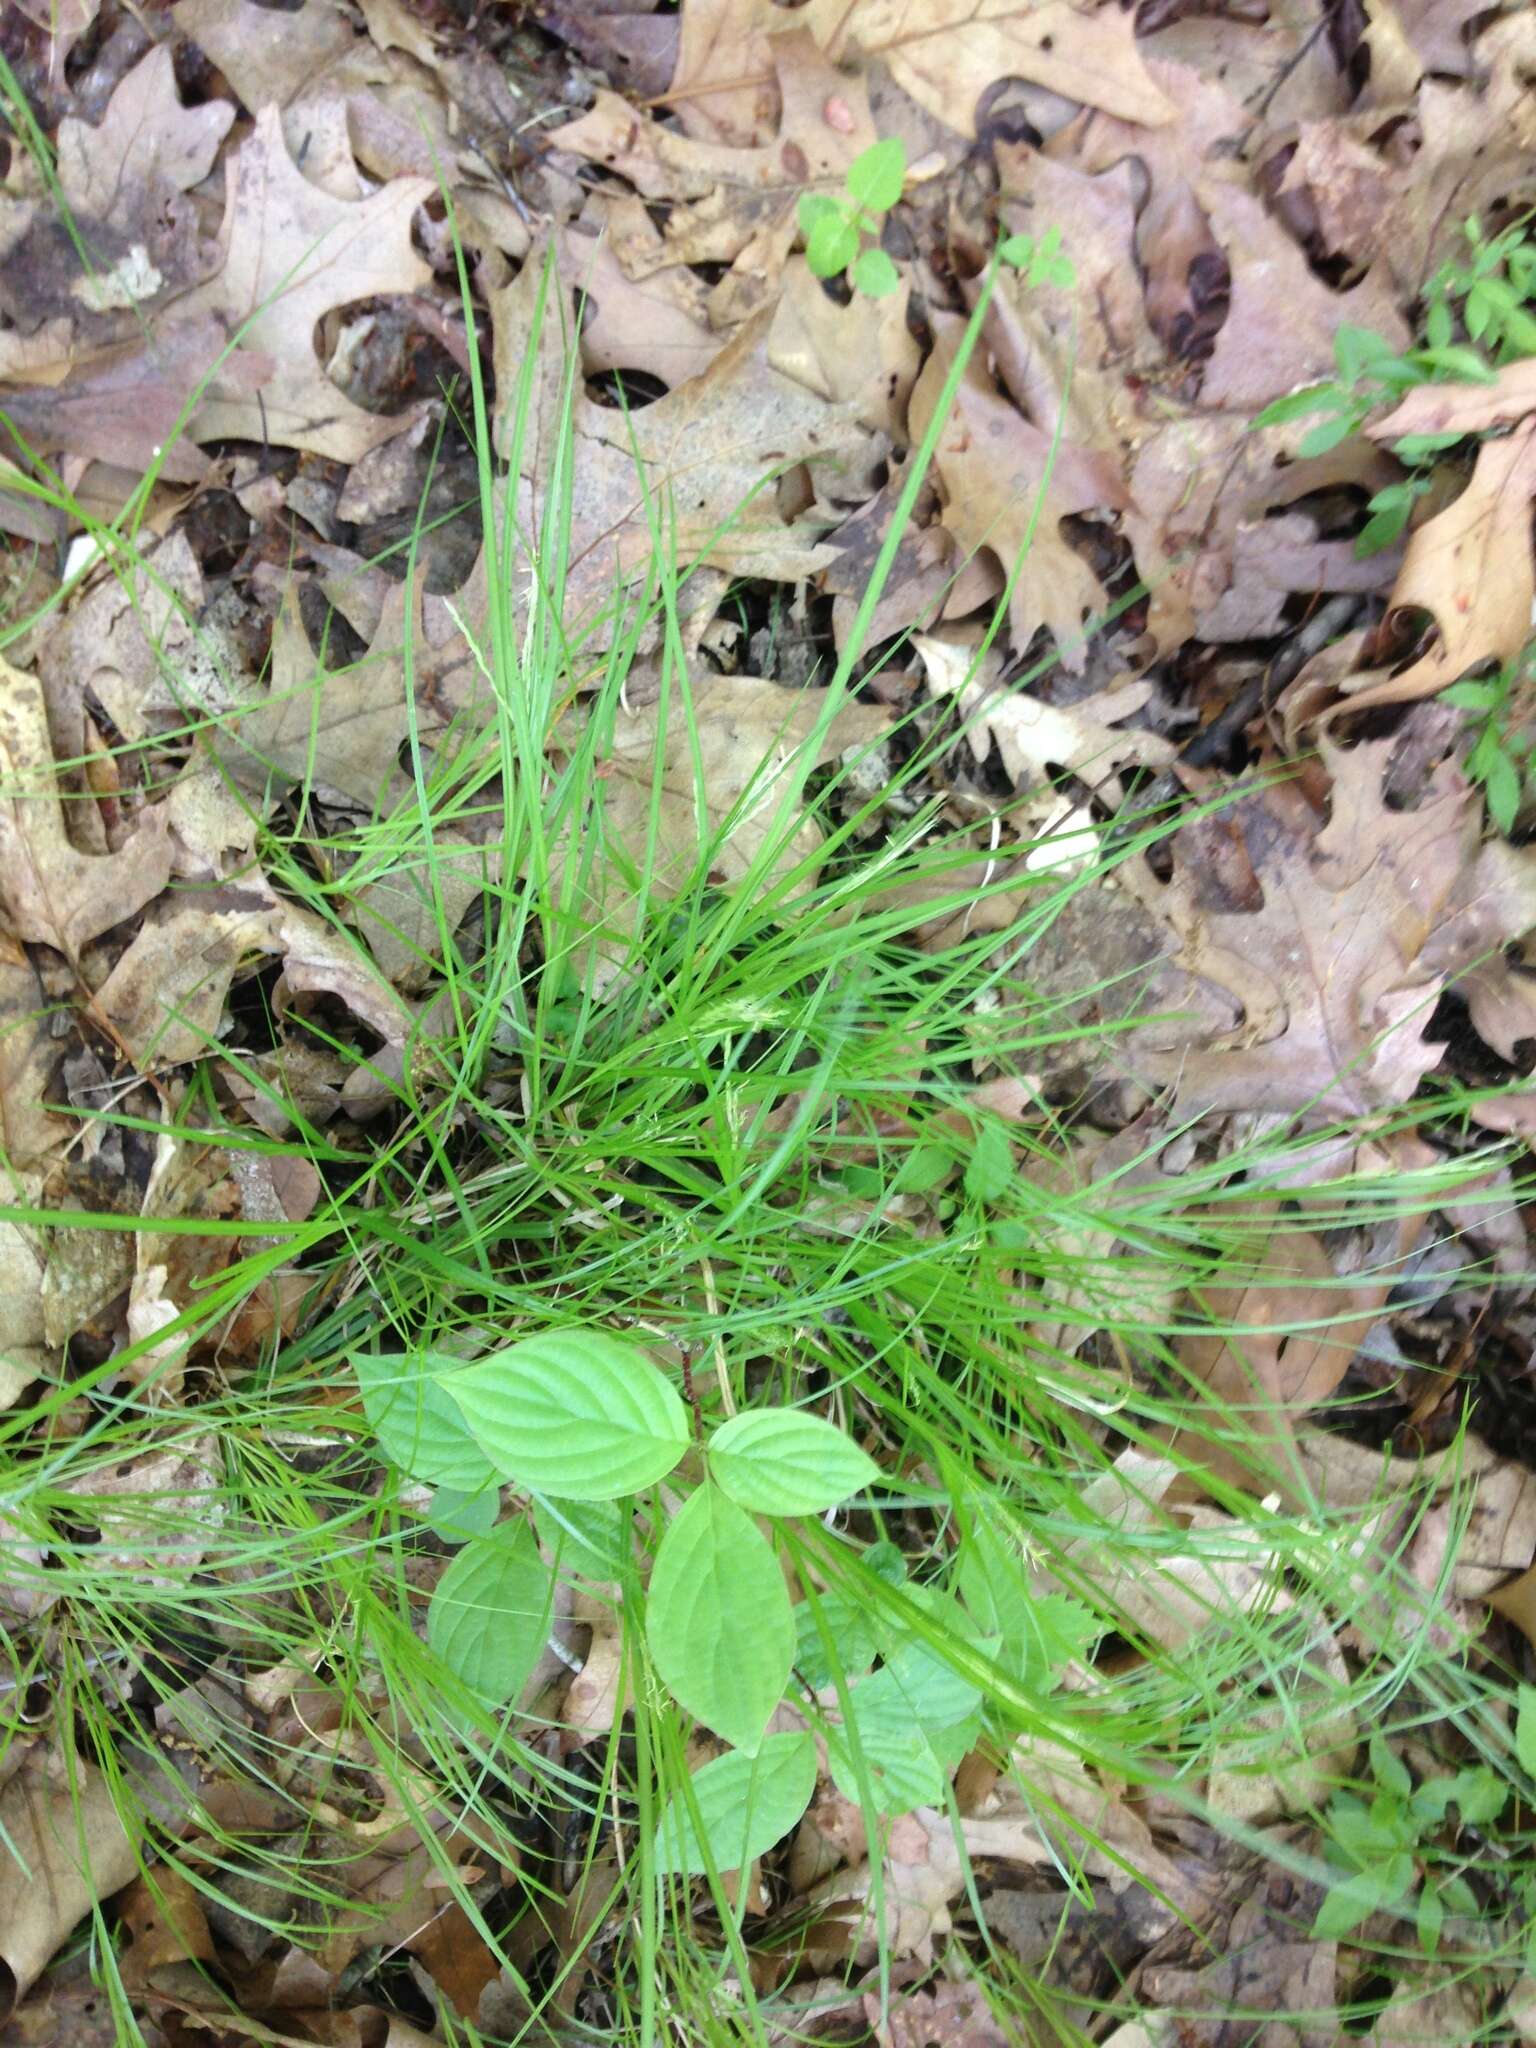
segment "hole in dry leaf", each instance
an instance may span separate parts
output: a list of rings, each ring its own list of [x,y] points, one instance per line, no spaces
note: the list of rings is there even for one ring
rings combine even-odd
[[[586,390],[595,403],[611,409],[637,411],[656,402],[667,395],[668,387],[659,377],[643,370],[614,368],[587,379]]]

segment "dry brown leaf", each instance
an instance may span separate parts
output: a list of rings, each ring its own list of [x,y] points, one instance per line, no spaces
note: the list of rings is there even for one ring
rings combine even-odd
[[[1536,598],[1536,573],[1532,560],[1531,507],[1536,491],[1536,420],[1527,420],[1505,437],[1484,441],[1465,489],[1445,510],[1412,532],[1391,600],[1394,610],[1429,612],[1439,632],[1432,648],[1403,672],[1349,694],[1352,708],[1409,701],[1435,692],[1484,662],[1510,662],[1529,641]]]
[[[121,80],[98,127],[68,116],[58,125],[57,172],[61,190],[73,213],[87,221],[107,223],[126,234],[144,233],[146,221],[165,201],[166,193],[187,193],[208,175],[235,115],[229,102],[214,98],[194,107],[183,106],[176,88],[173,54],[169,46],[155,47]]]
[[[1076,275],[1071,286],[1027,282],[1017,272],[1003,271],[989,313],[989,336],[1002,380],[1033,424],[1053,434],[1060,419],[1067,439],[1102,447],[1129,446],[1152,425],[1142,384],[1166,372],[1166,352],[1147,321],[1145,297],[1135,256],[1138,171],[1128,160],[1096,176],[1021,143],[994,142],[1003,198],[1003,223],[1012,232],[1037,233],[1042,222],[1059,227]]]
[[[464,739],[476,732],[490,695],[476,659],[443,605],[425,602],[419,578],[414,593],[404,584],[390,585],[369,651],[355,663],[333,672],[321,665],[299,615],[297,586],[289,586],[273,630],[270,692],[256,704],[239,705],[207,742],[222,766],[240,785],[269,800],[294,783],[313,788],[332,802],[388,813],[413,787],[398,761],[408,730],[405,650],[409,645],[417,737],[428,751],[456,726]]]
[[[1293,785],[1275,787],[1188,829],[1178,835],[1174,878],[1165,886],[1131,873],[1126,878],[1149,909],[1166,918],[1182,940],[1184,965],[1238,998],[1247,1020],[1233,1044],[1145,1064],[1173,1084],[1181,1111],[1286,1111],[1348,1116],[1406,1099],[1444,1051],[1422,1037],[1445,977],[1422,959],[1426,943],[1476,844],[1477,825],[1464,781],[1452,764],[1437,771],[1416,810],[1388,811],[1381,792],[1390,742],[1361,746],[1347,753],[1324,741],[1323,758],[1333,777],[1332,817],[1323,828]]]
[[[909,327],[910,285],[905,281],[878,302],[857,294],[844,306],[811,273],[803,258],[795,258],[786,266],[780,295],[767,336],[766,358],[770,368],[830,401],[850,407],[860,422],[898,442],[903,439],[909,401],[922,355]]]
[[[1392,412],[1366,429],[1374,440],[1388,444],[1401,436],[1449,432],[1459,435],[1477,434],[1521,421],[1536,410],[1536,358],[1505,364],[1488,383],[1425,384],[1409,392]]]
[[[393,1048],[402,1048],[411,1029],[411,1012],[361,952],[321,919],[279,897],[259,875],[247,874],[234,883],[168,898],[152,912],[97,993],[96,1004],[138,1066],[149,1072],[215,1052],[229,984],[240,961],[261,955],[282,957],[289,986],[295,990],[322,989],[336,996]]]
[[[139,1867],[140,1848],[120,1819],[109,1779],[77,1761],[73,1785],[57,1787],[35,1783],[27,1774],[14,1777],[0,1793],[0,1970],[0,2019],[8,2018],[13,2005],[37,1979],[56,1950],[83,1915],[126,1885]]]
[[[723,345],[724,338],[707,324],[707,288],[688,266],[662,261],[633,276],[624,266],[615,248],[642,249],[662,256],[664,241],[639,199],[615,199],[599,229],[572,228],[559,242],[560,277],[584,302],[580,331],[583,364],[589,373],[626,369],[647,371],[670,389],[703,372]]]
[[[49,945],[74,962],[88,942],[142,909],[169,881],[172,857],[164,805],[146,807],[121,846],[108,856],[78,853],[66,831],[41,688],[36,678],[14,668],[0,655],[0,904],[14,937],[26,943]]]
[[[1256,410],[1278,394],[1330,374],[1334,366],[1334,335],[1343,324],[1369,328],[1401,350],[1412,340],[1393,291],[1377,268],[1347,291],[1333,291],[1319,279],[1302,249],[1231,166],[1206,166],[1195,191],[1231,271],[1231,303],[1200,386],[1202,405]]]
[[[240,331],[241,346],[271,357],[273,369],[252,395],[216,374],[190,430],[198,441],[228,438],[275,442],[350,463],[401,430],[405,421],[368,412],[343,396],[319,363],[314,342],[316,323],[330,310],[379,295],[416,292],[428,282],[431,270],[412,244],[412,215],[438,188],[426,178],[399,178],[356,203],[336,200],[306,179],[289,154],[276,108],[268,106],[257,118],[253,134],[227,162],[226,210],[220,240],[221,269],[185,301],[186,314],[213,314]]]
[[[625,267],[633,277],[643,265],[725,263],[733,269],[710,294],[711,323],[723,331],[765,305],[799,231],[796,208],[799,195],[808,188],[840,189],[854,159],[877,139],[862,80],[847,77],[825,59],[809,29],[797,22],[767,39],[782,111],[777,139],[760,147],[738,148],[692,139],[637,113],[619,96],[600,92],[593,110],[552,134],[554,145],[620,172],[647,198],[693,202],[673,207],[654,254],[631,240],[625,251]]]
[[[900,87],[929,112],[966,137],[975,135],[975,110],[981,95],[999,79],[1016,76],[1134,123],[1172,122],[1177,108],[1154,83],[1138,53],[1131,19],[1115,7],[1088,12],[1055,0],[863,0],[853,9],[843,0],[809,0],[795,15],[834,63],[883,61]],[[683,13],[677,65],[667,97],[678,109],[690,134],[728,141],[762,140],[776,112],[767,45],[784,12],[769,0],[690,0]]]
[[[370,39],[359,35],[354,16],[337,0],[306,0],[296,9],[273,10],[250,0],[179,0],[173,11],[176,26],[217,66],[252,115],[271,104],[282,107],[301,97],[342,96],[379,75],[388,76]]]
[[[1200,1969],[1154,1963],[1142,1976],[1142,1989],[1156,2003],[1181,2009],[1180,2035],[1189,2048],[1226,2048],[1232,2037],[1232,2013],[1295,2015],[1242,2021],[1245,2048],[1335,2048],[1339,2030],[1333,2016],[1337,2001],[1337,1943],[1312,1937],[1305,1931],[1321,1900],[1320,1888],[1307,1885],[1298,1900],[1287,1885],[1285,1905],[1274,1902],[1267,1873],[1250,1899],[1237,1911],[1225,1942],[1226,1955]]]
[[[1290,600],[1299,595],[1317,597],[1337,593],[1376,593],[1386,590],[1399,568],[1402,550],[1394,547],[1360,559],[1351,540],[1319,540],[1316,521],[1307,513],[1288,512],[1265,520],[1240,522],[1233,537],[1230,584],[1213,606],[1196,617],[1196,636],[1207,641],[1230,642],[1269,638],[1283,632]]]
[[[1391,151],[1393,204],[1377,245],[1405,300],[1415,298],[1438,265],[1464,246],[1463,221],[1507,206],[1514,213],[1536,196],[1536,113],[1527,83],[1536,45],[1536,19],[1529,8],[1518,7],[1488,21],[1472,47],[1470,62],[1477,76],[1467,83],[1424,77],[1413,102],[1413,127],[1404,140],[1418,147]]]
[[[1119,771],[1130,766],[1164,768],[1174,757],[1173,745],[1158,734],[1120,724],[1145,706],[1154,688],[1148,681],[1130,681],[1064,705],[1048,704],[1022,687],[1001,682],[1004,663],[993,648],[978,660],[975,647],[959,637],[918,635],[913,638],[934,696],[956,696],[978,759],[995,743],[1007,771],[1021,788],[1035,787],[1061,771],[1080,776],[1117,801]]]
[[[58,1097],[52,1085],[62,1046],[50,1028],[56,1008],[45,993],[40,975],[21,947],[0,941],[0,1150],[11,1169],[31,1167],[51,1151],[70,1130],[69,1123],[43,1106]]]
[[[968,556],[986,549],[1008,574],[1023,560],[1009,606],[1012,645],[1023,653],[1042,625],[1052,631],[1064,666],[1079,670],[1085,661],[1084,628],[1108,606],[1107,594],[1092,568],[1061,534],[1061,520],[1074,513],[1120,511],[1129,502],[1114,458],[1057,440],[1023,418],[995,387],[980,350],[974,350],[936,444],[933,467],[943,500],[942,522]],[[930,425],[965,324],[956,317],[934,313],[935,344],[914,389],[910,412],[910,438],[920,441]]]
[[[1372,1284],[1341,1286],[1323,1242],[1314,1232],[1295,1229],[1275,1212],[1273,1233],[1257,1253],[1254,1274],[1242,1284],[1201,1291],[1198,1306],[1216,1323],[1231,1326],[1225,1333],[1180,1338],[1176,1352],[1194,1382],[1205,1386],[1224,1410],[1241,1418],[1252,1448],[1269,1447],[1265,1481],[1293,1494],[1296,1469],[1294,1425],[1335,1392],[1353,1360],[1364,1332],[1385,1302],[1396,1275]],[[1202,1440],[1183,1444],[1186,1455],[1236,1483],[1253,1484],[1255,1467]],[[1406,1252],[1416,1232],[1416,1219],[1407,1219],[1398,1252]]]
[[[570,558],[565,587],[567,632],[598,614],[611,615],[616,594],[651,561],[654,550],[646,496],[660,512],[680,563],[696,561],[737,574],[797,582],[833,559],[821,536],[838,518],[837,503],[866,497],[889,443],[861,422],[857,401],[833,402],[772,366],[768,352],[774,314],[767,310],[744,324],[704,370],[652,404],[628,415],[578,394],[573,409]],[[534,331],[538,291],[538,259],[532,255],[516,281],[491,301],[499,387],[498,448],[510,452],[512,397],[522,360],[537,348],[541,371],[522,441],[518,523],[524,537],[535,528],[557,417],[560,351],[558,309],[547,294],[541,340]],[[812,489],[830,499],[792,516],[780,511],[773,479],[804,464]],[[474,632],[486,602],[483,564],[454,605]],[[523,550],[514,550],[515,589],[521,594],[529,572]],[[704,586],[696,576],[686,595]]]

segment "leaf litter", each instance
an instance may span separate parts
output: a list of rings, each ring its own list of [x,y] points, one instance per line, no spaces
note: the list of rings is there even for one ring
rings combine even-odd
[[[986,1016],[961,1019],[978,1085],[1015,1133],[1070,1129],[1067,1173],[1027,1167],[1102,1258],[1102,1286],[1049,1301],[1056,1353],[1114,1381],[1099,1329],[1120,1247],[1093,1204],[1121,1176],[1192,1191],[1283,1121],[1297,1148],[1290,1201],[1252,1206],[1250,1269],[1189,1292],[1169,1357],[1272,1453],[1271,1485],[1317,1502],[1328,1542],[1405,1559],[1433,1626],[1485,1670],[1527,1670],[1535,1607],[1527,1292],[1487,1288],[1484,1253],[1525,1271],[1518,1189],[1531,1131],[1533,868],[1521,834],[1491,835],[1445,688],[1529,658],[1536,387],[1527,361],[1425,380],[1330,448],[1254,413],[1334,374],[1340,333],[1366,327],[1402,352],[1468,217],[1516,221],[1532,193],[1531,13],[1388,0],[1359,16],[934,0],[685,0],[679,13],[547,6],[516,26],[388,0],[185,0],[166,10],[24,4],[2,48],[42,146],[13,130],[2,199],[0,522],[16,619],[0,674],[0,1115],[13,1204],[1,1228],[0,1404],[40,1444],[73,1444],[116,1388],[156,1418],[145,1449],[79,1471],[49,1547],[9,1518],[0,1840],[32,1881],[0,1896],[9,2041],[74,1997],[65,1945],[104,1906],[144,2037],[420,2041],[459,2019],[514,2038],[548,1943],[578,1959],[552,2000],[561,2021],[592,2020],[620,1891],[613,1857],[567,1868],[537,1912],[507,1919],[523,1848],[461,1828],[441,1757],[406,1743],[412,1795],[381,1764],[391,1733],[333,1682],[323,1640],[263,1671],[250,1646],[170,1637],[140,1743],[83,1762],[32,1695],[133,1703],[133,1661],[109,1632],[58,1634],[50,1572],[88,1546],[96,1574],[187,1574],[217,1551],[216,1440],[197,1407],[301,1325],[299,1238],[323,1191],[314,1166],[235,1135],[299,1133],[351,1170],[404,1076],[441,1089],[427,1047],[454,980],[440,946],[505,878],[483,748],[492,718],[493,550],[510,530],[514,602],[537,588],[542,507],[566,491],[572,540],[562,611],[579,686],[546,740],[552,774],[591,757],[608,791],[602,846],[565,838],[562,908],[599,963],[627,959],[650,845],[661,896],[724,826],[720,890],[814,878],[828,833],[812,825],[762,868],[777,782],[843,762],[876,804],[902,718],[949,737],[930,794],[973,839],[975,906],[920,928],[935,963],[979,939],[1014,945],[1042,868],[1092,871],[1015,973],[1020,999],[1114,1028],[1023,1075],[992,1073]],[[1114,2042],[1470,2040],[1530,2007],[1530,1981],[1491,1956],[1478,1984],[1419,1957],[1383,2011],[1363,1936],[1317,1937],[1324,1807],[1367,1732],[1323,1710],[1282,1767],[1265,1749],[1288,1721],[1260,1692],[1205,1787],[1244,1842],[1038,1738],[1008,1758],[924,1727],[897,1759],[923,1796],[874,1843],[830,1749],[794,1838],[737,1880],[767,2037],[987,2043],[1008,2033],[980,1988],[989,1943],[1037,1974],[1053,2020]],[[1121,1676],[1278,1599],[1302,1670],[1375,1656],[1368,1603],[1340,1636],[1233,1508],[1252,1460],[1188,1459],[1176,1433],[1112,1457],[1090,1508],[1146,1541],[1140,1570],[1080,1535],[1043,1562],[1003,1550],[1040,1614],[1081,1574],[1122,1619]],[[522,1702],[564,1728],[571,1767],[623,1736],[633,1695],[613,1581],[576,1574]],[[798,207],[886,134],[906,145],[907,187],[883,234],[901,282],[881,301],[827,289],[802,254]],[[644,591],[659,540],[691,569],[683,592],[694,732],[671,716],[616,590]],[[1487,1204],[1346,1219],[1350,1175],[1433,1173],[1502,1136]],[[1353,542],[1404,435],[1480,437],[1437,463],[1399,549],[1361,558]],[[423,866],[334,847],[415,799],[423,774],[476,789]],[[1003,273],[948,411],[939,405],[995,237],[1055,230],[1073,280]],[[824,722],[822,688],[884,539],[895,555],[855,697]],[[472,348],[492,375],[496,528],[484,528],[461,401]],[[1355,629],[1288,671],[1282,653],[1327,606]],[[321,1410],[278,1431],[298,1467],[335,1449]],[[304,1858],[339,1871],[329,1910],[302,1938]],[[282,1768],[243,1776],[213,1721],[230,1718]],[[633,666],[610,727],[589,706],[615,649]],[[1116,1671],[1064,1644],[1068,1690],[1095,1696]],[[894,536],[906,466],[932,426],[933,467]],[[454,519],[376,552],[383,522],[410,536],[429,490]],[[79,508],[119,527],[118,562],[97,561]],[[1482,1344],[1473,1433],[1460,1434],[1465,1360]],[[260,1286],[221,1294],[230,1259],[257,1252]],[[130,1236],[79,1228],[85,1212],[160,1223]],[[568,445],[557,431],[569,349],[580,357]],[[1134,838],[1158,804],[1183,813],[1157,845]],[[128,1831],[114,1779],[138,1786],[142,1829]],[[224,1868],[217,1907],[184,1876]]]

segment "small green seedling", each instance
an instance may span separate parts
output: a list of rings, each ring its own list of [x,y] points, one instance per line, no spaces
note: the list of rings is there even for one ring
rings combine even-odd
[[[1396,402],[1417,386],[1449,382],[1492,383],[1498,368],[1536,353],[1536,244],[1527,239],[1527,222],[1521,221],[1489,241],[1475,216],[1463,225],[1470,252],[1465,263],[1444,263],[1425,289],[1422,345],[1402,352],[1374,331],[1343,325],[1335,334],[1336,376],[1278,399],[1255,417],[1254,427],[1272,426],[1317,413],[1325,416],[1303,438],[1296,453],[1303,459],[1320,456],[1361,431],[1373,410]],[[1364,558],[1393,544],[1407,528],[1417,502],[1429,491],[1434,459],[1466,437],[1452,432],[1401,437],[1391,449],[1409,474],[1377,492],[1368,502],[1369,518],[1355,540],[1355,554]]]
[[[843,194],[803,193],[798,200],[798,219],[806,240],[807,265],[815,276],[826,279],[850,271],[854,287],[873,299],[889,295],[900,283],[896,265],[877,243],[882,221],[901,197],[906,173],[905,149],[899,138],[884,138],[863,151],[848,168]]]
[[[768,1732],[785,1697],[824,1738],[831,1776],[845,1796],[892,1815],[945,1801],[951,1771],[980,1737],[983,1685],[951,1659],[996,1661],[1045,1690],[1099,1627],[1087,1609],[1062,1596],[1034,1602],[1009,1532],[977,1518],[957,1559],[953,1590],[907,1584],[900,1552],[878,1540],[858,1560],[859,1598],[830,1586],[793,1605],[785,1570],[805,1547],[792,1527],[882,1483],[878,1465],[834,1423],[799,1409],[754,1408],[719,1421],[699,1444],[700,1410],[637,1344],[605,1331],[581,1328],[538,1333],[469,1364],[434,1351],[354,1358],[366,1415],[388,1457],[411,1477],[439,1486],[429,1526],[458,1548],[431,1597],[428,1643],[465,1691],[464,1708],[494,1714],[515,1705],[549,1639],[558,1581],[576,1572],[638,1619],[657,1691],[731,1747],[684,1782],[662,1810],[652,1845],[657,1870],[684,1873],[740,1868],[795,1826],[815,1790],[817,1745],[811,1729]],[[504,1485],[523,1499],[502,1519]]]
[[[1484,1826],[1500,1817],[1509,1795],[1509,1785],[1484,1764],[1414,1786],[1407,1767],[1378,1734],[1369,1744],[1373,1784],[1369,1800],[1341,1792],[1332,1798],[1325,1818],[1327,1859],[1340,1874],[1319,1908],[1312,1932],[1319,1939],[1341,1939],[1377,1911],[1402,1906],[1418,1883],[1416,1921],[1419,1943],[1427,1955],[1437,1952],[1446,1915],[1477,1917],[1479,1901],[1462,1871],[1465,1859],[1444,1841],[1461,1830],[1446,1828],[1450,1807],[1457,1807],[1462,1828]]]
[[[999,245],[998,254],[1002,261],[1021,272],[1023,282],[1030,287],[1048,285],[1065,288],[1076,283],[1076,268],[1061,249],[1061,229],[1053,224],[1037,238],[1021,233],[1009,236]]]
[[[1489,817],[1498,832],[1506,837],[1512,832],[1525,799],[1536,792],[1536,739],[1525,720],[1536,678],[1536,648],[1527,648],[1520,658],[1491,676],[1458,682],[1440,693],[1440,701],[1470,714],[1469,725],[1475,735],[1464,765],[1470,782],[1483,789]]]

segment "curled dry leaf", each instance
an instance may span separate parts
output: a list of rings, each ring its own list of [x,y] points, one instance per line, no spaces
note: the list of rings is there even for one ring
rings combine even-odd
[[[1002,661],[993,649],[978,661],[974,648],[959,638],[919,635],[914,640],[934,696],[956,696],[979,757],[995,743],[1008,772],[1022,788],[1036,786],[1056,771],[1078,775],[1116,799],[1119,770],[1132,766],[1165,767],[1174,756],[1172,744],[1158,734],[1121,725],[1146,705],[1154,687],[1147,681],[1129,681],[1065,705],[1047,704],[1024,688],[1001,682]]]
[[[219,1029],[231,979],[242,960],[258,956],[281,956],[291,990],[322,990],[336,996],[395,1050],[403,1047],[411,1027],[411,1012],[362,952],[331,925],[281,897],[258,875],[245,875],[239,882],[168,898],[152,912],[99,991],[95,1003],[135,1062],[147,1071],[195,1059],[217,1050]]]

